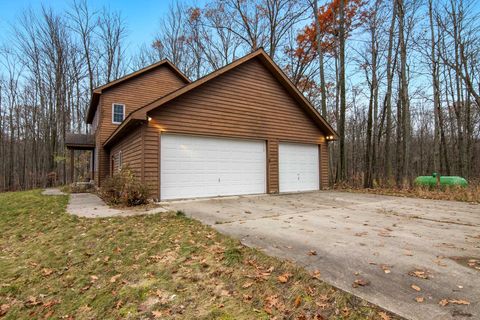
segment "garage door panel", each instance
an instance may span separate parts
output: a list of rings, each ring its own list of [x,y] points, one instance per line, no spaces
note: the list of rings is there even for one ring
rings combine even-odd
[[[280,192],[292,192],[318,190],[319,188],[319,162],[318,145],[290,143],[279,143],[279,186]]]
[[[265,193],[266,185],[266,153],[264,141],[257,141],[217,138],[184,135],[164,134],[161,139],[161,198],[165,200],[183,198],[246,194]]]

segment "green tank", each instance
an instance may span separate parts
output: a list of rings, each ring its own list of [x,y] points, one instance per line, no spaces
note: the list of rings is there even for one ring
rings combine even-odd
[[[414,181],[415,185],[420,186],[428,186],[433,187],[437,186],[437,179],[440,186],[459,186],[466,187],[468,184],[467,180],[462,177],[456,176],[441,176],[437,173],[433,173],[432,176],[421,176],[417,177]]]

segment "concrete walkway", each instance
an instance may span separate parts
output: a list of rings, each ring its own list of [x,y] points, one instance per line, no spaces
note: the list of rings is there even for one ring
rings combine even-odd
[[[154,214],[169,211],[163,207],[145,208],[117,209],[109,207],[101,198],[94,194],[90,193],[71,193],[67,209],[67,213],[81,217],[92,218],[121,217],[142,215],[147,214]],[[52,195],[67,195],[58,189],[45,189],[42,194],[51,196]]]
[[[67,195],[65,194],[67,193],[62,192],[60,189],[56,188],[48,188],[42,191],[42,195],[53,196]]]

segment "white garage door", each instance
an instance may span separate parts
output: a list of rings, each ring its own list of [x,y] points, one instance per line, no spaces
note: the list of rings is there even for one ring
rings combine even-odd
[[[291,143],[279,143],[279,184],[280,192],[291,192],[317,190],[319,189],[319,154],[318,145]]]
[[[201,197],[251,194],[266,193],[266,150],[265,141],[216,138],[173,134],[163,134],[161,138],[161,187],[160,194],[162,200]]]

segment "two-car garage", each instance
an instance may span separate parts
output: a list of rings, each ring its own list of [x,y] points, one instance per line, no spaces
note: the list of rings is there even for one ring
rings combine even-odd
[[[177,134],[162,134],[160,142],[160,200],[236,195],[257,194],[266,193],[267,179],[267,145],[265,140],[248,140]],[[320,186],[319,148],[317,144],[305,144],[280,142],[278,148],[279,192],[288,192],[318,190]]]

